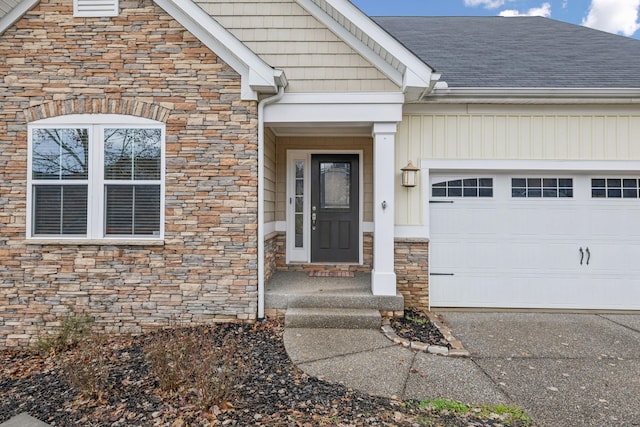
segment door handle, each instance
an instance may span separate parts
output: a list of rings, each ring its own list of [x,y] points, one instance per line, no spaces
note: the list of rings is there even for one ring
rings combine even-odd
[[[312,224],[312,231],[315,231],[316,229],[316,215],[315,211],[316,209],[314,205],[313,210],[314,211],[311,216]]]
[[[591,254],[589,249],[587,246],[586,251],[587,256],[586,265],[589,265],[590,259]]]
[[[579,248],[580,256],[580,265],[583,265],[584,256],[584,252],[582,247]]]

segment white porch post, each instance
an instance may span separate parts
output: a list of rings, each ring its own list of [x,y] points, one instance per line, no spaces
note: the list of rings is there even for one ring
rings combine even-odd
[[[372,283],[372,294],[377,295],[396,295],[396,277],[394,269],[394,236],[395,214],[395,136],[397,127],[397,123],[373,123],[373,141],[374,207],[374,237]]]

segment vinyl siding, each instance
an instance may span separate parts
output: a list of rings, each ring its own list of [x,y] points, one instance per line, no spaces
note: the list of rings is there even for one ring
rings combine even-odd
[[[397,91],[398,87],[366,60],[308,13],[293,0],[279,0],[264,2],[257,0],[196,0],[196,3],[269,64],[274,67],[284,70],[289,82],[288,92],[346,92]]]
[[[528,160],[640,160],[640,113],[635,112],[633,107],[592,108],[546,107],[522,107],[489,109],[462,113],[457,106],[442,114],[406,114],[398,128],[396,151],[396,170],[401,169],[410,159],[418,166],[419,161],[425,159]],[[406,191],[398,183],[396,201],[396,224],[401,225],[415,225],[421,223],[422,209],[421,191]]]
[[[265,163],[264,172],[265,170],[264,189],[264,219],[265,223],[269,223],[275,221],[275,209],[276,187],[276,148],[275,137],[273,133],[270,129],[265,129],[265,138],[264,155]]]

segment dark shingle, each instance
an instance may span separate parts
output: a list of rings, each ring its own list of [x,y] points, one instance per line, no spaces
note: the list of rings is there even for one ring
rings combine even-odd
[[[424,61],[442,74],[442,79],[448,83],[449,87],[514,88],[640,88],[640,41],[546,18],[532,17],[373,17],[376,22]]]

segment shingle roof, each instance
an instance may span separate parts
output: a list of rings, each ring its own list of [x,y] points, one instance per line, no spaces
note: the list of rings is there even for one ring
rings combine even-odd
[[[442,74],[441,79],[453,88],[640,88],[640,41],[546,18],[530,17],[373,17],[375,21],[424,61]]]

